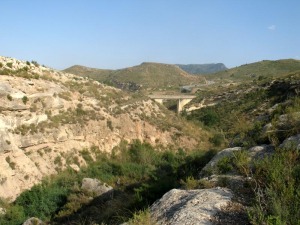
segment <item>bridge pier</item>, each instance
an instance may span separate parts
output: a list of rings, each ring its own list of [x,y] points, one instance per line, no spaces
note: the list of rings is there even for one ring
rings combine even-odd
[[[177,113],[180,114],[178,113],[182,112],[184,106],[190,102],[191,101],[193,100],[191,99],[178,99],[177,108]]]
[[[163,99],[153,99],[158,103],[163,104]]]
[[[163,104],[163,101],[168,100],[170,100],[175,99],[173,100],[178,100],[177,105],[177,112],[178,114],[182,111],[184,106],[189,103],[192,99],[196,97],[197,96],[191,95],[149,95],[150,98],[161,104]]]

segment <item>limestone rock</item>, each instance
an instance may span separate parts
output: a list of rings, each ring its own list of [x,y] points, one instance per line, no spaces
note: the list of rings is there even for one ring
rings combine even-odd
[[[32,217],[28,219],[21,225],[45,225],[45,223],[41,220],[35,217]]]
[[[76,164],[72,164],[68,165],[76,172],[79,172],[80,170],[79,166]]]
[[[6,212],[6,210],[5,209],[0,207],[0,215],[4,215]]]
[[[221,151],[211,159],[201,171],[200,174],[200,176],[206,175],[208,173],[210,174],[215,172],[217,169],[216,167],[219,161],[220,160],[225,157],[230,157],[232,156],[234,152],[242,150],[241,149],[241,147],[236,147],[232,148],[228,148]]]
[[[288,138],[285,140],[284,141],[279,147],[282,148],[294,148],[298,150],[300,149],[300,134],[297,135],[293,136],[292,136]]]
[[[263,145],[259,146],[255,146],[249,149],[248,152],[249,155],[252,161],[253,160],[261,159],[274,153],[274,146],[270,145]]]
[[[173,189],[165,194],[162,198],[153,204],[150,209],[151,213],[151,217],[158,223],[156,224],[165,225],[169,224],[176,225],[180,225],[184,224],[188,225],[192,225],[196,224],[201,225],[208,225],[212,224],[211,220],[214,215],[222,208],[220,207],[227,205],[231,200],[233,195],[229,189],[223,188],[214,188],[210,189],[188,190],[183,190]]]
[[[105,193],[113,190],[113,188],[105,183],[103,183],[97,179],[88,178],[84,178],[82,181],[82,185],[81,188],[82,190],[87,192],[92,193],[96,196],[99,196]]]

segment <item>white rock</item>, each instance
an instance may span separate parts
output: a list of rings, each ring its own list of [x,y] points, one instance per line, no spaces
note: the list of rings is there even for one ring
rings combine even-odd
[[[294,136],[292,136],[284,140],[284,142],[278,147],[283,148],[294,148],[298,150],[300,149],[300,134]]]
[[[194,224],[203,225],[212,225],[211,219],[217,212],[221,207],[226,205],[230,202],[233,195],[229,189],[221,188],[213,188],[211,189],[187,190],[183,190],[173,189],[165,194],[162,198],[153,204],[150,209],[151,213],[151,218],[153,218],[157,224],[164,225],[170,224],[175,225],[196,225]]]
[[[82,181],[82,185],[81,188],[84,192],[85,191],[95,194],[97,196],[99,196],[103,194],[112,190],[113,190],[113,188],[105,183],[101,184],[103,183],[97,179],[88,178],[84,178]]]

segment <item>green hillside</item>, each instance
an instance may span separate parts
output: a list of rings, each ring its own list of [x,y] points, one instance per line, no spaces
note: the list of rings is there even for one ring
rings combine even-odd
[[[249,64],[242,65],[234,68],[212,74],[206,78],[211,79],[221,79],[225,80],[227,79],[231,81],[251,81],[255,79],[261,80],[267,78],[275,78],[284,74],[300,70],[300,61],[292,59],[284,59],[282,60],[278,60],[274,61],[266,60]]]

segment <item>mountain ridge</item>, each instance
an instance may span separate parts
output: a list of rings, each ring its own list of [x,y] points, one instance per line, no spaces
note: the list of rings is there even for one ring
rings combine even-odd
[[[209,74],[221,71],[228,69],[223,63],[211,63],[207,64],[175,64],[185,71],[192,74]]]

